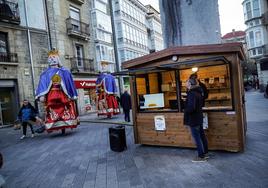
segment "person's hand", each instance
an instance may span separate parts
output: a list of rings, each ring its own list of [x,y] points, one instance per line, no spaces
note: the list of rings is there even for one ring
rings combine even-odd
[[[41,101],[39,102],[45,102],[45,97],[43,96],[41,96],[39,100]]]
[[[40,124],[44,123],[43,122],[43,120],[37,116],[34,118],[36,118],[36,122]]]

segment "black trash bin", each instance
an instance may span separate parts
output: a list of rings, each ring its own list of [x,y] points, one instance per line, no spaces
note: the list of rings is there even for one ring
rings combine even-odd
[[[121,152],[125,150],[127,148],[126,144],[125,127],[126,126],[118,126],[114,127],[110,127],[109,130],[110,149],[113,151],[117,152]]]

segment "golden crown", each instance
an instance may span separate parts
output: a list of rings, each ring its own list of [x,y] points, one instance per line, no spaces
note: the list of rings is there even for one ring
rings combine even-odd
[[[52,50],[48,52],[48,56],[56,56],[54,55],[59,56],[59,54],[58,50],[52,49],[54,50]]]

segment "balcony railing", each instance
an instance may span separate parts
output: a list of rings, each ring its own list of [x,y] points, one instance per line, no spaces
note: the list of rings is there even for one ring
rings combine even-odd
[[[71,36],[79,38],[86,40],[88,40],[90,35],[89,26],[89,24],[84,23],[74,19],[70,18],[68,18],[67,20],[66,18],[66,22],[67,32],[69,36]]]
[[[84,4],[84,0],[71,0],[71,1],[80,5]]]
[[[268,44],[267,44],[263,46],[263,55],[268,56]]]
[[[70,58],[71,64],[71,72],[74,73],[91,73],[95,72],[94,64],[93,63],[93,59],[87,59],[76,57],[72,57],[74,58]]]
[[[262,19],[261,17],[262,23],[263,25],[267,26],[268,24],[268,11],[266,11],[266,12],[262,14]]]
[[[18,58],[16,53],[6,53],[0,52],[0,62],[16,63],[18,63]]]
[[[13,23],[15,24],[19,24],[20,22],[20,17],[19,12],[18,3],[15,3],[4,0],[0,0],[0,21]]]

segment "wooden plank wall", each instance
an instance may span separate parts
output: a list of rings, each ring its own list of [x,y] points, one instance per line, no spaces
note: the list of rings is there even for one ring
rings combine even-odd
[[[138,134],[137,136],[139,144],[156,145],[169,146],[190,147],[191,148],[195,147],[194,143],[192,140],[190,132],[188,126],[183,125],[183,113],[137,113],[137,121],[136,123]],[[240,145],[241,144],[238,138],[238,128],[236,122],[236,115],[230,114],[230,115],[223,112],[212,112],[208,114],[209,120],[208,118],[209,127],[206,131],[207,136],[209,145],[209,149],[214,150],[224,150],[229,151],[236,152],[241,150]],[[166,131],[156,131],[154,127],[154,115],[164,115],[166,123]]]

